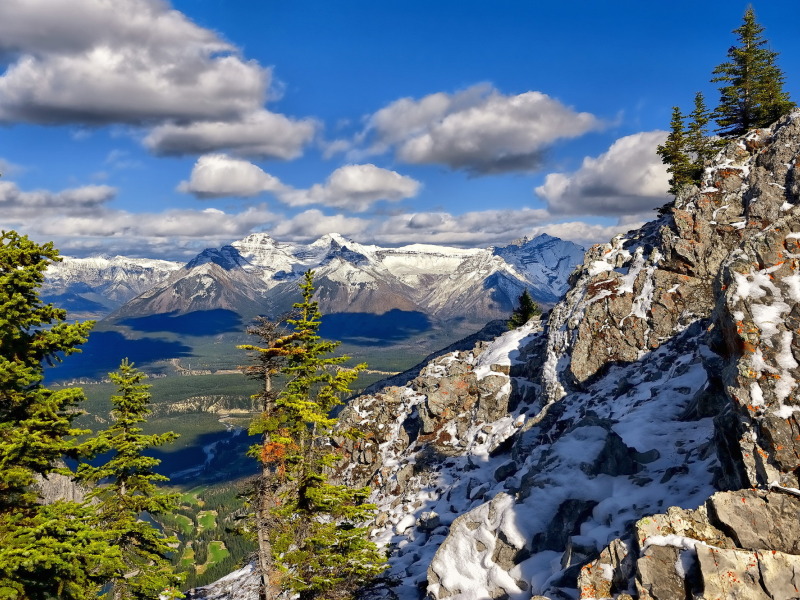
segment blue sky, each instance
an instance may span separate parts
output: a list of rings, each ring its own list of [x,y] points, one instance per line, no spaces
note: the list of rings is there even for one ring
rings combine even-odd
[[[589,245],[651,218],[653,207],[665,202],[666,175],[654,152],[676,103],[689,111],[695,90],[703,91],[712,107],[718,98],[710,71],[724,59],[747,2],[494,2],[198,0],[4,0],[0,5],[0,227],[18,229],[41,241],[53,239],[68,254],[114,253],[183,259],[206,247],[226,243],[254,231],[267,231],[280,240],[309,241],[333,230],[364,243],[395,245],[418,242],[482,247],[545,232]],[[800,12],[798,3],[773,1],[753,5],[784,70],[792,97],[799,98],[800,44],[793,29]]]

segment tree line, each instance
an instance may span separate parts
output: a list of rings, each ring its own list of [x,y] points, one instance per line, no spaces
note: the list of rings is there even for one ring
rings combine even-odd
[[[657,151],[670,174],[669,193],[676,196],[687,187],[700,184],[705,167],[727,140],[744,134],[753,129],[768,127],[782,116],[790,112],[796,105],[784,89],[785,75],[776,63],[779,53],[773,50],[763,35],[764,27],[757,22],[754,10],[751,5],[745,12],[742,25],[733,31],[738,42],[728,50],[727,61],[713,69],[711,83],[719,83],[719,105],[712,112],[707,108],[703,94],[698,91],[695,96],[693,110],[685,116],[678,106],[673,107],[669,134],[663,145],[658,146]],[[660,216],[669,212],[672,202],[658,209]],[[712,119],[717,125],[714,137],[709,132],[709,123]]]

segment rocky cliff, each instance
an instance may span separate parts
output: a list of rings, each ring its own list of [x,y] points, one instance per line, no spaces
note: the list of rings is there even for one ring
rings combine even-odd
[[[800,111],[729,143],[706,170],[702,186],[682,193],[669,215],[591,249],[570,278],[570,289],[549,315],[467,351],[455,351],[432,360],[410,383],[354,399],[340,416],[343,426],[357,425],[368,434],[357,442],[333,438],[343,457],[334,476],[353,485],[371,484],[378,509],[373,538],[391,550],[390,571],[399,584],[363,592],[369,598],[477,600],[487,598],[765,598],[800,598],[800,430],[798,385],[800,365]]]

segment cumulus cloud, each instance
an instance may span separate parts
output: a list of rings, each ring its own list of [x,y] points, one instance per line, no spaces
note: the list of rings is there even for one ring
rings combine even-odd
[[[65,209],[75,212],[90,213],[115,197],[117,189],[104,185],[92,185],[68,189],[57,192],[42,190],[23,191],[13,182],[0,182],[0,212],[6,220],[32,215],[46,218],[47,211]]]
[[[240,57],[236,49],[212,31],[198,26],[160,0],[4,0],[0,5],[0,48],[18,56],[0,79],[0,119],[39,123],[138,124],[167,119],[229,119],[261,107],[270,81],[270,71]]]
[[[280,240],[293,241],[305,241],[318,238],[326,234],[335,232],[347,236],[351,236],[364,233],[370,225],[370,220],[354,217],[346,217],[342,215],[326,215],[317,209],[309,209],[288,220],[281,221],[272,229],[271,234]]]
[[[453,169],[463,169],[475,175],[519,171],[532,171],[541,167],[547,148],[558,139],[571,138],[602,128],[603,124],[590,113],[579,113],[543,93],[532,91],[517,95],[504,95],[484,83],[455,94],[435,93],[418,100],[403,97],[372,115],[365,130],[360,136],[360,141],[371,140],[371,144],[364,154],[382,153],[393,147],[399,161],[418,164],[443,164]]]
[[[107,210],[98,215],[66,216],[59,219],[44,220],[36,229],[40,232],[47,235],[112,238],[116,237],[199,238],[209,236],[242,236],[252,231],[254,227],[265,225],[277,217],[266,210],[266,205],[249,208],[239,213],[229,214],[217,209],[196,210],[174,209],[156,213],[132,213],[121,210]]]
[[[626,222],[620,220],[616,225],[591,224],[580,221],[575,221],[560,223],[553,223],[534,228],[527,235],[531,237],[545,233],[552,236],[575,242],[587,247],[597,243],[603,243],[607,242],[617,235],[642,226],[646,220]]]
[[[174,155],[201,154],[221,150],[227,150],[236,155],[253,157],[272,158],[287,160],[299,157],[302,153],[305,146],[312,141],[319,127],[318,123],[312,119],[295,120],[266,110],[256,110],[233,122],[218,121],[200,122],[185,124],[169,123],[155,127],[144,140],[144,145],[157,155]]]
[[[656,152],[656,147],[666,139],[667,133],[659,130],[634,134],[618,139],[607,151],[596,158],[586,157],[580,169],[571,174],[556,173],[547,175],[544,184],[535,189],[536,194],[546,201],[551,212],[555,214],[623,216],[640,213],[661,205],[668,199],[667,195],[669,175]]]
[[[264,172],[261,168],[245,160],[232,158],[224,154],[211,154],[200,157],[194,166],[189,181],[182,182],[178,187],[179,191],[192,194],[199,198],[204,199],[232,196],[239,197],[251,197],[267,191],[276,192],[285,188],[277,178]]]
[[[271,70],[242,57],[238,49],[211,30],[199,26],[162,0],[8,0],[0,1],[0,54],[10,65],[0,77],[0,121],[93,126],[124,124],[155,127],[144,139],[145,146],[158,155],[198,154],[226,150],[242,155],[284,159],[298,158],[316,134],[319,124],[311,119],[296,120],[264,109],[271,83]]]
[[[334,171],[323,184],[316,184],[308,189],[296,189],[282,183],[278,179],[247,161],[230,157],[224,154],[213,154],[200,157],[194,167],[189,181],[182,182],[178,187],[179,191],[193,194],[199,198],[213,198],[229,196],[246,197],[255,196],[263,192],[270,192],[282,202],[290,206],[303,206],[315,204],[360,212],[368,209],[371,205],[380,200],[396,201],[416,195],[420,187],[419,182],[407,176],[369,164],[344,166]]]
[[[495,210],[477,211],[456,215],[445,212],[427,212],[396,215],[375,224],[370,232],[376,243],[392,245],[411,243],[453,244],[461,246],[487,245],[508,242],[529,232],[534,227],[542,224],[550,218],[546,210],[524,208],[516,210]]]
[[[110,207],[109,203],[115,197],[116,189],[102,185],[90,185],[53,192],[48,190],[22,190],[15,182],[1,182],[0,187],[0,229],[15,229],[39,241],[55,240],[59,248],[66,252],[104,252],[115,251],[155,257],[171,257],[190,256],[196,249],[227,242],[261,229],[278,220],[280,216],[270,212],[265,203],[234,213],[228,213],[215,208],[201,210],[173,209],[160,212],[135,213]]]
[[[292,190],[279,192],[275,195],[283,202],[291,206],[299,206],[316,204],[359,212],[367,210],[371,205],[379,200],[397,201],[415,196],[420,188],[420,183],[412,178],[371,164],[347,165],[335,170],[328,178],[324,184],[316,184],[306,190]]]

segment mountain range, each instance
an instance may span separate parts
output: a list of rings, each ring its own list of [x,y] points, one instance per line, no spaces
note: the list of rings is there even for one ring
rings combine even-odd
[[[383,314],[393,311],[444,321],[455,319],[481,324],[508,314],[524,288],[544,307],[554,304],[566,289],[568,276],[581,261],[584,250],[576,244],[543,234],[533,239],[524,238],[502,248],[470,249],[417,244],[396,248],[363,245],[333,233],[307,245],[277,241],[260,232],[220,248],[208,248],[186,264],[160,260],[98,257],[82,259],[68,258],[48,269],[43,295],[48,300],[87,316],[111,315],[116,319],[144,317],[154,315],[183,315],[198,311],[226,310],[248,317],[258,314],[281,315],[299,298],[298,281],[306,270],[313,269],[322,313],[350,313]]]
[[[63,257],[62,261],[51,265],[46,272],[46,277],[42,290],[43,299],[68,310],[71,317],[93,318],[105,316],[129,300],[168,279],[171,274],[183,267],[183,263],[163,260],[132,258],[117,256],[100,255],[87,258]]]

